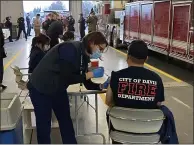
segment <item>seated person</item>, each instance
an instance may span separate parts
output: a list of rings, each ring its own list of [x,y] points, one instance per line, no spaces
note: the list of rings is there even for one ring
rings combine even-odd
[[[41,34],[38,36],[33,38],[32,42],[32,46],[29,58],[30,58],[29,61],[29,68],[28,73],[32,73],[33,71],[39,63],[43,57],[44,57],[46,53],[50,48],[50,38],[47,36],[43,34]]]
[[[164,89],[162,80],[159,75],[152,71],[145,68],[144,69],[144,64],[148,57],[148,48],[145,42],[144,42],[140,40],[136,40],[132,42],[128,48],[128,54],[127,58],[128,68],[115,72],[112,72],[110,84],[107,91],[106,97],[106,101],[107,105],[111,106],[115,106],[131,108],[142,109],[153,109],[158,108],[164,100]]]
[[[148,57],[148,48],[145,42],[144,42],[140,40],[136,40],[132,42],[128,48],[128,54],[127,58],[128,68],[126,68],[116,72],[112,72],[110,82],[110,84],[107,90],[106,99],[106,104],[111,107],[115,106],[122,107],[140,109],[154,109],[158,108],[164,100],[164,89],[162,80],[159,75],[152,71],[145,68],[144,69],[144,64]],[[113,141],[113,144],[118,143],[118,142]],[[114,129],[111,124],[110,125],[111,128]]]
[[[70,31],[66,31],[63,35],[62,39],[63,41],[67,41],[74,40],[74,33]]]

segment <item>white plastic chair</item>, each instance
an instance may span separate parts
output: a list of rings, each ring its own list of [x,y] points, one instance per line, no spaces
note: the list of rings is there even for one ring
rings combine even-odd
[[[19,94],[19,97],[23,91],[26,90],[27,90],[27,85],[28,79],[27,81],[23,80],[24,75],[25,76],[29,76],[31,74],[24,74],[20,71],[22,70],[26,70],[29,68],[20,68],[17,66],[11,66],[12,70],[13,69],[15,76],[15,80],[17,84],[19,89],[21,90]]]
[[[164,118],[165,118],[163,113],[161,110],[157,109],[135,109],[118,107],[108,108],[107,114],[109,117],[109,121],[108,119],[109,125],[109,141],[111,139],[117,142],[125,144],[156,144],[160,142],[160,137],[157,133],[160,129],[163,123]],[[113,126],[114,130],[110,127],[110,123]]]

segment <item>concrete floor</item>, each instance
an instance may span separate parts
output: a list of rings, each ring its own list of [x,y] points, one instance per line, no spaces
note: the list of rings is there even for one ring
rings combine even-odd
[[[168,75],[162,71],[153,68],[162,78],[164,83],[165,89],[165,95],[166,99],[165,103],[172,111],[174,115],[178,134],[180,143],[188,144],[193,143],[193,88],[192,83],[178,82],[174,79]],[[31,38],[27,42],[23,39],[21,39],[17,42],[7,43],[5,45],[8,57],[4,59],[5,71],[4,80],[4,84],[8,85],[8,89],[4,91],[4,93],[11,92],[18,92],[17,86],[16,86],[14,74],[10,68],[10,65],[16,65],[20,67],[28,67],[28,60],[31,42]],[[110,48],[107,53],[103,54],[104,61],[100,63],[105,67],[105,73],[109,75],[113,70],[115,71],[127,67],[125,55],[115,50]],[[86,133],[90,133],[95,132],[95,116],[94,112],[90,107],[89,109],[85,103],[83,107],[80,111],[79,118],[79,127],[80,125],[79,132],[81,134]],[[108,134],[108,130],[105,117],[105,114],[107,107],[104,103],[104,99],[105,99],[103,95],[101,95],[98,100],[99,104],[99,133],[104,134],[107,140]],[[180,71],[178,67],[170,66],[166,65],[161,67],[167,70],[171,70],[173,72],[179,72],[179,79],[182,76],[187,76],[188,82],[194,78],[188,78],[191,74],[184,70]],[[61,143],[61,141],[58,129],[52,129],[52,143]],[[151,62],[147,62],[159,68],[163,62],[158,60],[154,61],[156,59],[150,58]],[[36,143],[36,138],[35,133],[36,135],[35,129],[34,131],[31,143]],[[90,97],[90,102],[94,104],[94,97]],[[72,108],[72,118],[73,116],[73,107]],[[74,121],[74,118],[71,119]]]

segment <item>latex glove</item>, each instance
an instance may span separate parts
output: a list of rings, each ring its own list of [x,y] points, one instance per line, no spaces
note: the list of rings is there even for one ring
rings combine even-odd
[[[110,77],[108,77],[108,78],[102,85],[102,89],[107,89],[110,83]]]
[[[93,74],[94,79],[95,78],[99,78],[104,76],[104,68],[102,67],[97,68],[92,70]]]
[[[101,55],[100,51],[97,50],[97,51],[93,53],[90,57],[92,59],[97,59],[102,57],[102,53]]]

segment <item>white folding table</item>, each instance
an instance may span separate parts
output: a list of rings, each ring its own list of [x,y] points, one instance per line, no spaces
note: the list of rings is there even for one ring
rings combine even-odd
[[[101,136],[103,140],[104,145],[106,141],[104,135],[98,132],[98,94],[101,94],[106,92],[106,90],[101,90],[103,91],[97,90],[87,90],[83,85],[80,92],[80,84],[76,84],[68,87],[67,91],[69,96],[75,97],[75,118],[76,122],[75,129],[75,134],[77,138],[87,137],[88,136],[92,136],[96,135],[97,136]],[[87,102],[95,111],[96,121],[96,129],[95,133],[78,135],[78,131],[79,127],[78,126],[78,112],[82,105],[78,106],[78,97],[84,97],[92,94],[94,95],[95,99],[95,107],[93,107],[93,106]],[[34,129],[36,128],[33,125],[32,127],[31,115],[31,111],[32,113],[34,109],[30,99],[28,96],[27,98],[24,102],[24,111],[23,115],[24,119],[23,121],[24,129],[24,141],[25,143],[29,143],[30,135],[31,137],[29,130]],[[92,80],[93,82],[98,83],[104,83],[104,82],[106,79],[106,77],[101,77],[103,78],[93,79]],[[58,127],[58,123],[56,123],[55,118],[52,123],[52,127],[54,128]],[[94,97],[93,96],[89,96],[92,97]]]

